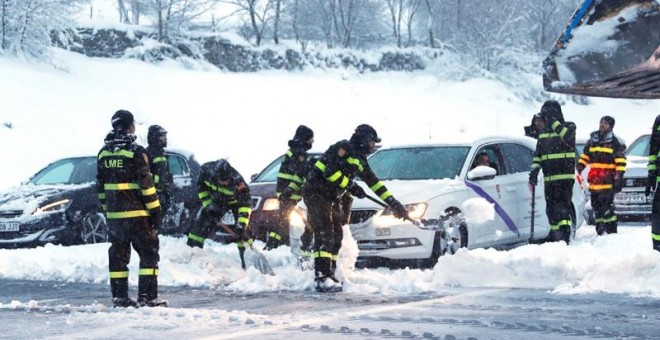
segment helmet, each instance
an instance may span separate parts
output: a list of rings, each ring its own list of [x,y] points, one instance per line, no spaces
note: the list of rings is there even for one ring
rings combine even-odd
[[[312,130],[308,127],[304,125],[300,125],[296,130],[293,140],[303,141],[307,141],[315,136]]]
[[[544,103],[541,109],[541,115],[544,120],[548,121],[552,118],[559,120],[561,122],[563,122],[563,116],[560,104],[555,100],[548,100],[544,102]]]
[[[111,123],[114,131],[125,131],[129,129],[134,122],[134,118],[132,113],[126,110],[118,110],[113,115],[111,119]]]
[[[376,130],[368,124],[360,124],[356,129],[354,133],[351,138],[351,142],[362,152],[367,154],[371,153],[376,150],[369,147],[369,142],[373,141],[377,143],[382,141],[377,134]]]
[[[162,127],[158,125],[151,125],[148,130],[148,134],[147,137],[149,146],[159,147],[163,147],[163,148],[167,146],[167,131]]]
[[[225,159],[220,159],[216,161],[215,161],[212,167],[213,176],[219,180],[224,181],[230,178],[231,176],[231,166],[227,160]]]

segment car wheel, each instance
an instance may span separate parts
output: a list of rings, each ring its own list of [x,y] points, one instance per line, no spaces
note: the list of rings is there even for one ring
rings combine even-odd
[[[467,247],[468,243],[468,231],[466,222],[464,216],[461,212],[456,210],[444,217],[444,223],[445,227],[443,236],[441,240],[441,254],[446,255],[453,255],[461,248]]]
[[[108,241],[108,228],[106,219],[103,213],[97,212],[92,212],[87,214],[86,214],[82,221],[82,225],[80,230],[82,242],[85,244],[99,243]]]

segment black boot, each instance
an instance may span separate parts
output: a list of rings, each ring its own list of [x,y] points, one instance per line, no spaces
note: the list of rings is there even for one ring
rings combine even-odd
[[[113,307],[117,308],[118,307],[122,308],[133,307],[138,308],[138,303],[134,300],[130,298],[126,297],[116,297],[112,299],[113,305]]]
[[[137,303],[133,300],[128,297],[128,278],[112,278],[110,279],[113,307],[138,307]]]
[[[158,290],[157,275],[142,275],[139,277],[138,298],[137,304],[138,302],[140,306],[155,307],[167,307],[169,302],[158,298],[157,288]]]

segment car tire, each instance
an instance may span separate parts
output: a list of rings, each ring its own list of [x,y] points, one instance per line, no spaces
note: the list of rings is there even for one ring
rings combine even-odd
[[[90,244],[106,242],[108,241],[108,228],[107,221],[104,214],[100,212],[88,212],[83,218],[81,222],[80,230],[80,234],[81,240],[83,244]]]
[[[466,248],[468,244],[468,228],[463,214],[459,210],[455,210],[447,214],[443,219],[446,226],[440,241],[441,255],[453,255],[461,248]]]

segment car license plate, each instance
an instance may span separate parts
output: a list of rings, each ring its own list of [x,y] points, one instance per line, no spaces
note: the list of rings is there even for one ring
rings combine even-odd
[[[642,193],[619,193],[615,195],[615,203],[628,204],[643,204],[647,202],[646,196]]]
[[[0,232],[14,232],[19,231],[19,224],[17,223],[0,223]]]
[[[389,228],[376,228],[376,236],[387,236],[391,235],[391,229]]]

